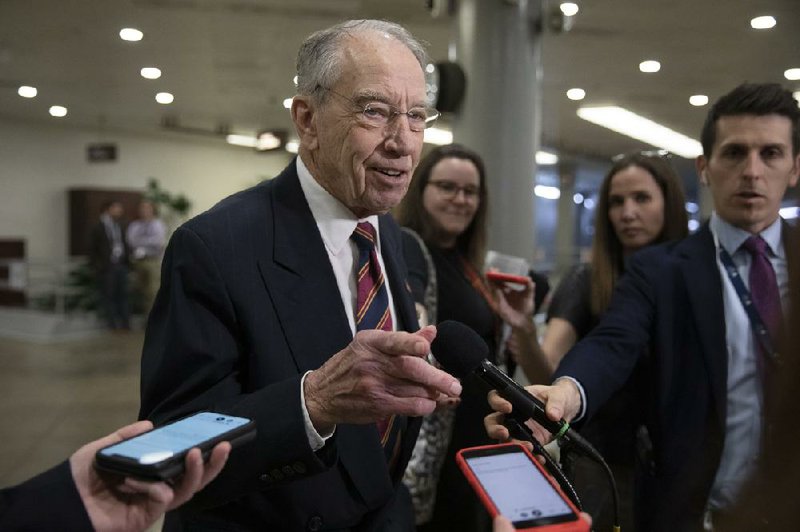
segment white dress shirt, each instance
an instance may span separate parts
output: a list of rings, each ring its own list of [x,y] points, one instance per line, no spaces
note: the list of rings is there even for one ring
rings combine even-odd
[[[358,223],[366,221],[372,224],[376,232],[376,249],[379,262],[384,275],[393,325],[396,330],[397,319],[387,271],[382,257],[380,241],[380,231],[377,214],[359,219],[337,199],[330,194],[314,179],[300,157],[296,158],[297,171],[302,190],[318,228],[331,264],[352,333],[356,333],[355,314],[357,291],[355,275],[358,259],[358,250],[356,244],[350,238]],[[306,407],[303,386],[307,373],[302,378],[300,390],[307,435],[311,446],[315,451],[323,447],[325,442],[332,434],[320,435],[313,426]]]

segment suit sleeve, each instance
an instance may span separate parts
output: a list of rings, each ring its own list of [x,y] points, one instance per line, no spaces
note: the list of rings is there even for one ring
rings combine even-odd
[[[260,389],[244,389],[252,350],[243,342],[236,311],[211,253],[201,238],[191,229],[182,227],[173,235],[165,255],[161,287],[149,318],[142,359],[141,404],[140,416],[159,424],[197,411],[208,410],[246,417],[255,420],[257,428],[256,440],[234,450],[222,474],[189,504],[199,506],[212,506],[273,484],[296,479],[324,470],[335,462],[335,435],[321,451],[314,453],[311,449],[304,428],[300,397],[300,374],[294,374],[281,380],[272,380]],[[292,476],[270,474],[288,470],[294,471]]]
[[[0,530],[8,531],[23,530],[57,530],[66,532],[93,531],[91,522],[72,478],[69,462],[66,461],[52,469],[16,486],[0,490]]]
[[[659,278],[659,265],[663,260],[659,255],[647,251],[631,257],[625,274],[621,277],[614,292],[609,307],[598,325],[569,351],[559,365],[553,377],[570,376],[580,382],[586,394],[586,419],[590,419],[615,391],[622,387],[632,373],[639,359],[646,351],[651,338],[656,312],[655,292],[652,283]]]

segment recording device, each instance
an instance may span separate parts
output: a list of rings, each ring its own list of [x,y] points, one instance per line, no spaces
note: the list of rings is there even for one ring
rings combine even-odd
[[[161,481],[171,479],[183,473],[185,464],[185,455],[194,447],[199,448],[203,455],[203,460],[207,460],[214,446],[226,440],[236,447],[255,438],[256,432],[255,422],[249,419],[210,412],[200,412],[99,450],[95,456],[95,467],[102,470],[146,480]]]
[[[517,444],[500,444],[462,449],[456,455],[457,464],[493,518],[500,513],[510,519],[517,530],[537,532],[589,532],[589,525],[579,515],[577,510],[533,456],[523,447]]]
[[[511,274],[497,271],[490,270],[486,272],[486,276],[489,281],[500,283],[506,283],[520,285],[524,287],[526,285],[529,278],[524,276]]]
[[[554,421],[547,417],[543,403],[509,377],[487,359],[490,350],[480,336],[467,326],[457,321],[447,320],[437,325],[437,336],[431,346],[432,354],[447,372],[460,379],[474,374],[486,382],[513,406],[512,416],[522,422],[531,418],[552,434],[560,443],[570,443],[578,450],[594,458],[602,459],[598,452],[564,420]]]

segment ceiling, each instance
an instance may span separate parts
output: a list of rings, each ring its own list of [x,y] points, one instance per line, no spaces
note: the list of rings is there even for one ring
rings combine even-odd
[[[175,124],[198,133],[225,131],[249,133],[268,128],[292,128],[282,101],[293,94],[294,57],[302,38],[311,32],[348,18],[385,18],[399,22],[428,43],[433,60],[445,60],[455,24],[448,16],[433,17],[421,0],[0,0],[0,118],[54,122],[108,130],[159,131],[166,116]],[[604,158],[647,146],[579,119],[574,112],[580,104],[617,104],[696,138],[708,107],[693,107],[687,102],[690,94],[707,94],[712,101],[742,81],[779,81],[793,90],[800,90],[800,81],[789,82],[782,75],[787,68],[800,67],[800,18],[797,0],[576,0],[581,8],[569,33],[547,33],[542,40],[543,73],[543,145],[562,152]],[[753,16],[772,14],[778,22],[772,30],[755,31],[748,24]],[[139,43],[123,42],[117,34],[122,27],[136,27],[145,33]],[[645,59],[659,59],[663,68],[656,74],[639,73],[638,64]],[[138,71],[144,66],[158,66],[164,74],[157,80],[142,79]],[[38,96],[32,100],[17,96],[16,89],[22,84],[37,86]],[[581,103],[566,99],[566,89],[582,87],[588,95]],[[166,106],[156,103],[153,95],[161,90],[175,94],[175,102]],[[58,119],[48,116],[48,108],[55,103],[69,108],[68,116]]]

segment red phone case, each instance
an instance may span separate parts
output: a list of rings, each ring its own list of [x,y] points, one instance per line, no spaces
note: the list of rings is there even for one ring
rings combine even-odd
[[[525,286],[528,280],[528,277],[495,271],[486,271],[486,276],[489,281],[497,282],[512,283],[519,284]]]
[[[461,449],[456,455],[456,460],[458,465],[478,496],[493,518],[497,516],[499,512],[493,501],[481,484],[466,461],[464,455],[470,451],[481,450],[489,450],[510,447],[515,447],[522,450],[562,498],[575,515],[575,519],[560,523],[538,525],[526,528],[517,528],[518,531],[543,532],[590,532],[590,526],[584,519],[579,516],[579,512],[573,503],[563,492],[556,482],[544,469],[525,447],[515,443],[506,443]]]

